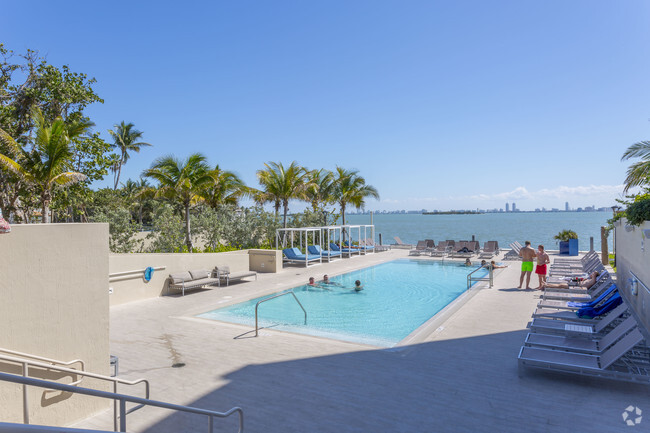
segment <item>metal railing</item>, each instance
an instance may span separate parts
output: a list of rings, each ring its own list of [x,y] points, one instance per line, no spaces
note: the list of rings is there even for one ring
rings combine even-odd
[[[29,377],[29,367],[37,367],[42,369],[53,370],[59,372],[67,373],[74,376],[81,376],[81,378],[65,385],[67,386],[74,387],[82,382],[83,377],[88,377],[100,380],[109,381],[113,383],[113,392],[117,393],[117,384],[130,385],[136,385],[142,383],[145,385],[145,398],[148,399],[150,394],[150,385],[147,379],[139,379],[132,381],[117,378],[70,368],[54,365],[48,362],[56,360],[50,360],[47,362],[32,361],[22,358],[0,354],[0,361],[3,361],[21,364],[23,377]],[[23,384],[23,422],[29,425],[29,404],[27,386]],[[118,418],[117,401],[115,401],[113,412],[114,424],[114,428],[117,429],[118,423]],[[139,405],[131,408],[126,411],[125,415],[133,412],[143,407],[143,405]],[[40,358],[35,356],[24,354],[29,357]],[[66,363],[55,361],[64,365]],[[52,389],[57,388],[45,387]]]
[[[267,298],[266,298],[257,302],[255,308],[255,337],[259,336],[258,335],[258,308],[260,304],[271,300],[279,297],[291,294],[298,304],[304,313],[304,324],[307,325],[307,313],[305,309],[298,299],[293,291],[290,290]]]
[[[489,265],[482,265],[468,274],[467,277],[467,289],[469,290],[473,282],[484,281],[489,281],[489,288],[493,287],[493,268]],[[474,277],[473,274],[482,269],[487,267],[488,271],[488,277]]]
[[[126,416],[127,412],[126,407],[126,402],[136,403],[140,406],[150,406],[203,415],[208,416],[208,432],[213,433],[214,418],[225,418],[235,413],[239,414],[239,433],[243,432],[244,426],[244,416],[243,411],[240,407],[235,407],[225,412],[220,412],[186,406],[179,405],[116,393],[72,386],[65,384],[15,375],[6,373],[0,373],[0,381],[21,384],[24,386],[32,386],[97,397],[111,399],[119,403],[120,413],[120,418],[119,429],[114,431],[126,432]]]
[[[109,274],[109,282],[116,282],[129,279],[136,278],[143,276],[147,268],[141,269],[128,271],[118,272]],[[153,267],[153,271],[165,270],[167,266],[160,266],[158,267]]]

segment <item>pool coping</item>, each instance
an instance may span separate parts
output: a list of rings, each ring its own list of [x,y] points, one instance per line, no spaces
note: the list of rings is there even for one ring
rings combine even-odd
[[[344,340],[322,335],[316,335],[285,330],[260,327],[260,331],[280,332],[286,335],[299,335],[304,337],[321,339],[374,348],[396,351],[402,350],[406,347],[425,341],[437,333],[443,330],[442,324],[450,318],[465,304],[481,290],[489,288],[487,281],[478,281],[405,337],[392,346],[383,346],[356,341]],[[214,309],[207,306],[193,309],[175,317],[181,319],[204,322],[213,322],[230,325],[246,330],[241,335],[253,332],[248,325],[216,319],[211,319],[197,316],[218,309],[225,308],[261,297],[268,296],[295,288],[300,286],[290,283],[286,283],[274,288],[261,290],[241,296],[231,296],[228,301],[221,300],[216,303]],[[405,257],[398,257],[388,261],[373,264],[352,270],[329,273],[332,277],[400,260],[419,260],[445,263],[446,261],[431,257],[419,257],[407,256]],[[494,278],[504,269],[494,270]],[[446,262],[459,263],[463,261],[450,259]]]

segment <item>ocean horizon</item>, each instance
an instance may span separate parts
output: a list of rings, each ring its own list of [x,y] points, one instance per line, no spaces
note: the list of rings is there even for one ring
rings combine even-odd
[[[573,230],[578,234],[580,250],[590,250],[590,237],[594,237],[594,250],[601,252],[601,226],[607,226],[607,220],[612,217],[612,212],[604,212],[533,212],[431,215],[417,214],[373,214],[372,219],[375,226],[376,240],[382,235],[383,244],[395,244],[394,237],[398,237],[405,243],[416,244],[418,240],[432,239],[437,243],[442,240],[471,240],[473,235],[482,245],[486,241],[497,240],[501,249],[508,249],[508,244],[518,240],[521,244],[528,239],[535,247],[541,243],[548,250],[559,250],[559,243],[553,237],[563,230]],[[371,214],[346,215],[346,224],[371,224]],[[612,253],[613,235],[608,236],[608,251]]]

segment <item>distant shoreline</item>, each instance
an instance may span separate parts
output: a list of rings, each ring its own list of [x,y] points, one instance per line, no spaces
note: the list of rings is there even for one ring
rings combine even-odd
[[[484,212],[472,211],[445,211],[443,212],[422,212],[422,215],[459,215],[468,214],[473,215],[484,214]]]

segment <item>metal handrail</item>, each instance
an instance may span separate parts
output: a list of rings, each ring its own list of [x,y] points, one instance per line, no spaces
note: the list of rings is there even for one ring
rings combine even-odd
[[[34,359],[54,364],[65,365],[71,365],[77,363],[81,364],[81,370],[85,372],[85,366],[84,361],[80,359],[76,359],[69,361],[62,361],[40,356],[11,350],[3,348],[0,348],[0,352],[6,353],[20,357]]]
[[[68,373],[72,375],[91,378],[113,382],[113,392],[117,394],[117,383],[125,385],[136,385],[144,382],[146,399],[148,399],[150,394],[150,385],[148,380],[144,379],[139,379],[131,381],[80,370],[57,366],[46,363],[35,361],[31,361],[15,357],[0,354],[0,360],[22,364],[22,371],[23,377],[29,377],[29,367],[31,366]],[[29,405],[27,387],[23,384],[23,422],[29,425]],[[117,405],[115,403],[114,408],[114,428],[117,429],[118,419]],[[129,409],[126,414],[131,413],[143,407],[143,405],[138,405]],[[73,387],[81,383],[82,378],[67,385]]]
[[[298,299],[295,294],[292,290],[288,290],[288,291],[266,298],[257,302],[255,308],[255,337],[259,336],[258,335],[258,308],[261,303],[266,302],[279,297],[291,294],[296,301],[304,312],[304,324],[307,325],[307,313],[305,309]]]
[[[471,286],[472,281],[476,282],[479,281],[489,281],[489,287],[493,287],[493,270],[491,266],[486,264],[487,265],[482,265],[468,274],[467,277],[467,290],[469,290]],[[489,273],[489,277],[487,278],[472,278],[472,274],[484,268],[487,268]]]
[[[187,406],[178,405],[139,397],[135,397],[118,393],[71,386],[54,382],[26,377],[5,373],[0,373],[0,381],[22,384],[26,386],[34,386],[42,388],[53,389],[73,393],[111,399],[115,401],[119,401],[120,413],[120,422],[119,429],[114,431],[126,432],[126,402],[137,403],[141,406],[151,406],[209,416],[209,432],[213,433],[213,422],[215,417],[221,418],[225,418],[237,412],[239,416],[239,433],[243,433],[244,423],[244,416],[243,411],[240,407],[235,407],[225,412],[219,412]]]
[[[147,269],[139,269],[137,270],[126,271],[109,274],[109,282],[117,282],[141,276],[137,274],[144,274]],[[167,266],[160,266],[158,267],[153,267],[153,271],[165,270]]]

